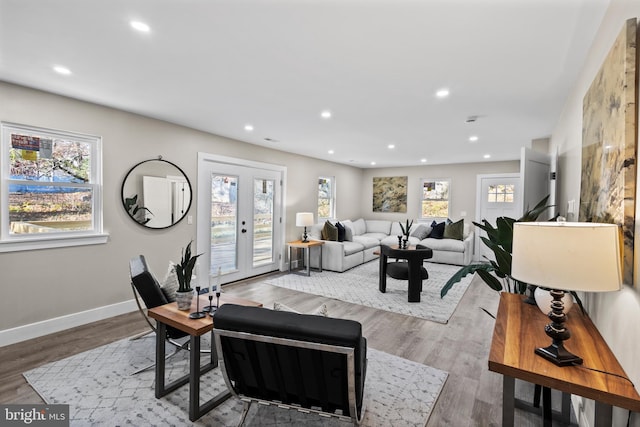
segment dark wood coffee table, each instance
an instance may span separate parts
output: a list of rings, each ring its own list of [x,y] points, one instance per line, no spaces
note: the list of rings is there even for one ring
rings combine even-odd
[[[417,249],[416,246],[410,246],[406,249],[399,249],[398,245],[393,245],[384,250],[379,251],[380,256],[379,260],[380,264],[379,271],[379,289],[381,293],[386,293],[386,283],[388,258],[405,259],[408,263],[408,302],[420,302],[421,298],[420,294],[422,289],[421,269],[424,260],[433,257],[433,251],[429,248],[423,248]]]
[[[196,299],[194,298],[191,309],[187,311],[178,310],[177,306],[174,302],[153,308],[148,310],[148,316],[157,320],[156,346],[155,385],[155,398],[160,398],[175,390],[185,384],[189,382],[189,420],[194,421],[230,397],[230,393],[226,390],[201,405],[200,400],[200,376],[213,369],[218,365],[213,336],[211,340],[211,359],[205,366],[200,366],[200,339],[202,335],[213,330],[214,319],[208,315],[200,319],[189,319],[189,313],[196,311]],[[190,363],[189,374],[165,385],[165,338],[167,324],[190,335]],[[220,305],[229,303],[233,304],[262,307],[261,303],[229,295],[223,293],[220,298]],[[199,308],[209,304],[206,295],[200,295]]]

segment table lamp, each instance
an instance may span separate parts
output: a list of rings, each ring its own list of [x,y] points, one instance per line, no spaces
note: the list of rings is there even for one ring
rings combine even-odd
[[[296,214],[296,226],[304,227],[303,240],[304,243],[308,242],[308,237],[306,227],[314,225],[313,213],[309,212],[302,212]]]
[[[545,327],[545,332],[552,340],[552,344],[547,347],[535,349],[535,353],[560,366],[582,364],[582,358],[567,351],[562,343],[570,337],[570,332],[564,325],[567,316],[563,313],[564,306],[562,301],[565,291],[602,292],[620,290],[622,282],[621,245],[622,244],[620,227],[614,224],[567,222],[515,222],[513,230],[512,265],[512,277],[523,282],[551,289],[552,300],[548,316],[552,322]]]

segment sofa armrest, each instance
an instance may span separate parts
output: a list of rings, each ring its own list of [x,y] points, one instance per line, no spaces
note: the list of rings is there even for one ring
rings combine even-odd
[[[464,250],[463,261],[464,265],[469,265],[473,259],[474,245],[474,231],[470,231],[466,238],[463,240],[464,246]]]

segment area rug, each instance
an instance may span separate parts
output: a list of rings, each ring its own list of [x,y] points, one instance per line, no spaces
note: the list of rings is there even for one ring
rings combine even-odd
[[[440,292],[444,284],[462,267],[450,265],[431,263],[423,263],[429,274],[429,279],[423,281],[423,289],[420,303],[411,303],[407,302],[408,294],[408,282],[387,277],[386,293],[382,293],[378,290],[379,278],[379,260],[374,260],[341,273],[323,270],[322,272],[312,271],[310,276],[295,274],[289,274],[266,280],[265,283],[302,292],[323,296],[387,311],[418,317],[440,323],[447,323],[472,280],[473,276],[469,275],[454,285],[444,298],[440,298]]]
[[[154,369],[134,375],[130,373],[153,362],[156,337],[152,335],[135,341],[125,339],[58,361],[47,364],[24,373],[25,379],[48,404],[70,404],[71,426],[120,426],[124,425],[147,426],[224,426],[237,425],[243,405],[232,397],[193,423],[188,418],[188,384],[160,399],[154,397]],[[369,348],[365,391],[366,411],[362,426],[419,426],[424,427],[448,375],[443,371]],[[295,411],[253,404],[246,419],[245,426],[348,426],[349,422],[324,418]],[[227,388],[218,368],[204,375],[201,381],[201,403]],[[188,370],[188,353],[183,351],[169,359],[166,367],[169,380],[183,376]]]

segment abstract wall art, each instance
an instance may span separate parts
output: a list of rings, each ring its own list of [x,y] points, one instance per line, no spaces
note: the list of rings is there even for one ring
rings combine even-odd
[[[388,212],[407,213],[407,190],[408,176],[401,177],[373,177],[373,212]]]
[[[635,210],[637,131],[636,86],[636,42],[637,22],[635,17],[626,21],[583,100],[582,163],[579,221],[615,223],[622,226],[624,237],[623,272],[624,283],[633,285],[634,263],[634,232]]]

